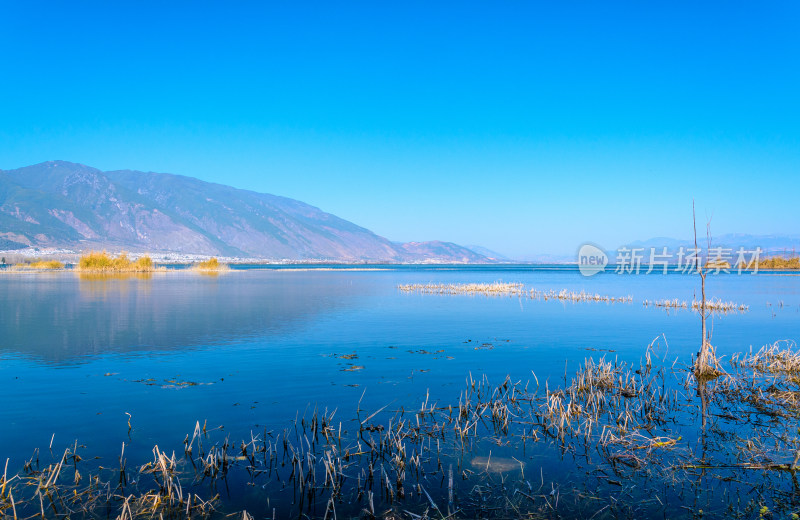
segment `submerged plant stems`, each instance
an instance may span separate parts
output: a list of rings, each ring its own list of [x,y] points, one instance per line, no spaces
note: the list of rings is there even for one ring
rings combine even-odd
[[[526,518],[587,517],[606,507],[616,514],[637,509],[632,487],[645,486],[640,516],[655,512],[651,491],[661,494],[665,503],[684,492],[690,471],[718,471],[723,482],[731,482],[730,472],[758,471],[791,474],[797,461],[797,439],[784,438],[793,413],[800,414],[800,402],[784,400],[774,389],[792,381],[776,382],[774,377],[758,379],[747,373],[721,378],[709,395],[722,400],[715,414],[734,406],[772,419],[782,447],[776,455],[768,455],[757,439],[733,442],[736,448],[726,457],[692,452],[680,434],[678,419],[698,407],[685,405],[686,397],[665,384],[671,369],[659,365],[650,347],[638,366],[605,359],[587,359],[560,389],[505,378],[499,385],[469,376],[457,400],[445,405],[427,399],[415,410],[381,408],[362,419],[359,406],[354,420],[336,420],[337,411],[323,410],[298,417],[282,431],[266,431],[237,442],[209,440],[213,431],[198,423],[184,441],[182,457],[154,446],[151,460],[128,470],[123,449],[118,468],[93,468],[77,442],[42,468],[37,453],[17,474],[3,478],[0,488],[0,510],[8,516],[52,518],[79,517],[135,519],[228,517],[253,518],[247,511],[231,512],[220,499],[220,491],[246,485],[264,495],[265,508],[254,517],[330,518],[359,516],[367,518]],[[579,473],[599,475],[587,489],[570,489],[567,481],[555,480],[545,487],[545,468],[540,469],[542,483],[537,487],[525,478],[527,466],[542,458],[525,455],[536,444],[572,456]],[[734,366],[777,374],[800,372],[800,355],[791,344],[777,344],[735,359]],[[741,497],[721,498],[737,505]],[[752,430],[757,433],[762,421],[754,421]],[[679,507],[662,512],[669,518]]]

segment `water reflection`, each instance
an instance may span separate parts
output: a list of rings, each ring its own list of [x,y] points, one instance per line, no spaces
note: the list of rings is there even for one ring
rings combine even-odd
[[[91,356],[112,352],[166,351],[214,343],[234,342],[243,337],[274,334],[316,319],[321,315],[350,305],[355,294],[365,295],[375,290],[376,286],[315,273],[231,273],[202,276],[197,273],[149,273],[95,274],[63,272],[44,276],[8,277],[0,285],[0,298],[4,303],[0,323],[0,351],[12,352],[50,363],[75,363]]]
[[[79,281],[78,287],[80,292],[89,297],[98,297],[105,298],[116,293],[123,294],[128,294],[131,290],[144,291],[149,291],[152,286],[151,282],[153,277],[152,273],[132,273],[75,273]]]
[[[92,282],[106,282],[118,280],[130,280],[134,279],[139,280],[149,280],[153,278],[153,272],[126,272],[104,273],[76,272],[77,276],[81,281]],[[167,273],[158,273],[162,275]]]

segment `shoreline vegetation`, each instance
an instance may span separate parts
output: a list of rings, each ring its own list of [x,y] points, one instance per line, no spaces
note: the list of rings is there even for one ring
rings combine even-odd
[[[92,251],[81,256],[74,266],[74,270],[83,273],[93,273],[97,274],[110,273],[148,273],[156,271],[167,271],[167,266],[157,266],[149,255],[144,255],[134,259],[130,258],[125,251],[116,256],[111,255],[105,251],[100,252]],[[11,271],[19,271],[64,270],[66,267],[65,263],[55,260],[48,260],[32,259],[32,260],[6,266]],[[215,256],[210,259],[193,263],[185,270],[205,272],[220,272],[230,270],[229,265],[221,262]]]
[[[222,265],[266,266],[273,267],[285,266],[289,269],[293,266],[302,266],[308,269],[328,269],[332,266],[372,269],[388,269],[394,266],[414,266],[435,268],[439,266],[461,265],[484,266],[490,269],[505,266],[530,266],[531,268],[552,266],[577,268],[577,262],[555,262],[551,263],[533,262],[503,262],[481,263],[449,262],[398,262],[352,261],[329,259],[282,260],[259,258],[215,258]],[[759,259],[758,270],[783,270],[787,271],[800,270],[800,255],[777,255]],[[752,271],[756,269],[752,262],[747,265],[743,263],[737,264],[723,260],[708,259],[703,265],[705,269],[718,270],[722,273],[735,270]],[[16,265],[27,265],[42,260],[33,256],[19,254],[14,251],[3,251],[3,259],[7,262],[0,262],[0,267],[12,268]],[[57,254],[44,251],[47,259],[69,265],[77,263],[81,253],[69,253]],[[162,266],[183,266],[187,264],[194,265],[210,261],[195,258],[181,259],[162,257],[158,264]],[[675,271],[676,265],[669,265],[669,272],[688,274],[682,269]],[[609,263],[606,270],[617,268],[617,264]],[[644,269],[648,268],[649,264],[643,262],[640,266]],[[128,255],[123,252],[119,255]]]
[[[286,419],[284,430],[254,431],[237,443],[220,427],[209,428],[198,420],[180,450],[153,448],[151,460],[129,460],[124,441],[118,461],[100,466],[89,451],[76,440],[62,452],[44,447],[17,471],[6,466],[0,485],[0,511],[12,518],[115,517],[130,520],[141,518],[277,518],[317,518],[356,517],[373,519],[590,517],[603,510],[606,517],[673,517],[691,514],[706,518],[797,518],[796,474],[800,457],[800,353],[792,342],[777,342],[758,351],[733,355],[728,371],[711,381],[697,380],[691,368],[667,363],[666,343],[655,339],[637,365],[589,357],[560,385],[535,378],[524,383],[507,377],[498,384],[469,375],[457,398],[440,401],[430,394],[418,408],[362,409],[360,400],[352,416],[316,408]],[[260,510],[242,511],[224,491],[247,488],[264,494],[250,505]],[[551,456],[566,458],[575,474],[555,472],[544,463]],[[730,492],[717,492],[721,484]]]
[[[773,256],[759,261],[759,269],[782,270],[800,270],[800,256]],[[751,270],[751,267],[747,268]]]

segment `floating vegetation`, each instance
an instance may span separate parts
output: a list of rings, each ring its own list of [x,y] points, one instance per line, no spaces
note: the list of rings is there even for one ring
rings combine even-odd
[[[349,360],[356,359],[358,358],[358,354],[354,352],[350,354],[334,354],[333,357],[340,359]]]
[[[487,342],[483,343],[478,346],[474,347],[474,350],[492,350],[496,347],[491,343]]]
[[[142,256],[135,260],[130,260],[125,252],[121,253],[118,257],[113,257],[104,252],[91,252],[81,257],[75,269],[82,272],[105,273],[110,273],[131,272],[135,273],[144,272],[150,272],[156,270],[155,264],[149,256]]]
[[[800,355],[792,343],[779,343],[746,355],[734,356],[734,371],[705,384],[695,380],[690,367],[667,366],[650,347],[638,365],[604,358],[585,360],[559,387],[535,378],[525,383],[507,377],[498,384],[469,375],[456,400],[434,401],[429,394],[414,408],[384,406],[373,411],[363,410],[360,400],[353,414],[343,417],[335,410],[314,410],[286,423],[284,430],[255,432],[235,443],[198,421],[177,452],[154,446],[151,459],[129,465],[124,442],[118,461],[100,466],[78,442],[42,461],[49,450],[38,451],[18,472],[6,470],[0,482],[0,511],[10,518],[52,517],[185,518],[226,517],[249,518],[502,518],[615,517],[634,518],[692,516],[719,518],[789,518],[800,509],[795,473],[800,456],[800,400],[797,380],[787,376],[798,372]],[[236,498],[250,497],[248,512],[237,510]]]
[[[207,260],[195,263],[192,267],[193,270],[202,271],[212,271],[216,272],[221,271],[226,271],[230,269],[228,265],[219,262],[215,256]]]
[[[132,380],[132,382],[144,384],[148,386],[157,386],[161,388],[165,388],[179,389],[196,386],[204,386],[213,385],[215,382],[200,382],[188,380],[182,380],[177,377],[160,381],[154,378],[140,379]],[[107,376],[117,374],[104,374]]]
[[[408,350],[407,352],[416,354],[429,355],[443,354],[446,351],[444,349],[440,349],[435,351],[428,351],[424,349],[421,349],[417,350]]]

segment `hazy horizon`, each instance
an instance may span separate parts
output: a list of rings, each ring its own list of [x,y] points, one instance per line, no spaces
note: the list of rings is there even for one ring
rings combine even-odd
[[[171,173],[301,200],[399,242],[437,240],[479,245],[516,259],[541,254],[570,254],[586,241],[610,246],[662,236],[680,239],[692,235],[692,199],[696,199],[698,222],[711,218],[713,234],[795,234],[800,220],[795,209],[800,161],[799,70],[792,66],[800,49],[794,26],[800,7],[787,1],[767,5],[674,3],[664,7],[629,4],[564,6],[483,5],[478,3],[331,6],[306,4],[283,7],[248,4],[209,7],[178,3],[165,6],[148,3],[98,4],[77,11],[68,5],[25,3],[3,6],[6,23],[0,42],[16,50],[1,59],[8,80],[0,84],[0,167],[7,170],[59,158],[107,170],[129,169]]]

